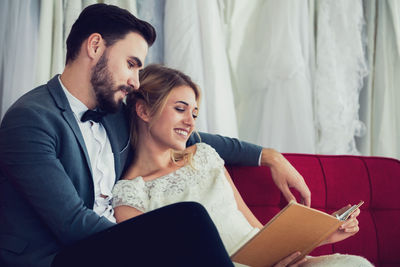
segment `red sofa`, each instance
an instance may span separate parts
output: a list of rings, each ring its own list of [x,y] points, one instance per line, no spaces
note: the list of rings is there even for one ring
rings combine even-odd
[[[348,204],[357,204],[361,199],[365,201],[358,218],[360,223],[360,230],[358,234],[341,242],[316,248],[310,255],[318,255],[336,253],[343,253],[361,255],[365,257],[378,267],[400,266],[400,161],[394,159],[379,157],[345,156],[311,155],[307,154],[283,154],[303,176],[312,193],[312,207],[331,213]],[[229,171],[235,183],[249,207],[259,219],[264,224],[270,220],[287,202],[272,181],[269,167],[249,167],[227,166]],[[295,194],[299,200],[299,194]]]

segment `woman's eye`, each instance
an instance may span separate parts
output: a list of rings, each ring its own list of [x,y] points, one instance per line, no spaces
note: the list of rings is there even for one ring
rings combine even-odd
[[[134,64],[132,62],[128,61],[128,68],[133,68],[134,66]]]
[[[175,109],[179,112],[183,112],[186,110],[183,108],[179,107],[175,107]]]

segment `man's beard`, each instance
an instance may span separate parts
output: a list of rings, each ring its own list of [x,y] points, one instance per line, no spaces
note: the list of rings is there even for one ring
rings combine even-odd
[[[121,85],[117,87],[113,82],[112,74],[108,69],[108,64],[107,53],[105,52],[101,57],[98,62],[93,69],[91,77],[91,82],[94,91],[96,95],[97,104],[97,108],[105,112],[109,113],[113,113],[117,112],[122,101],[115,101],[114,97],[116,93],[122,90],[129,92],[132,90],[130,86]]]

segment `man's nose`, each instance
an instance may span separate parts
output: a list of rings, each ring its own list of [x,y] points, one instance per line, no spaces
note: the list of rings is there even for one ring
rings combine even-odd
[[[128,85],[131,86],[133,90],[138,90],[140,86],[139,77],[139,76],[135,74],[134,76],[130,77],[128,81]]]

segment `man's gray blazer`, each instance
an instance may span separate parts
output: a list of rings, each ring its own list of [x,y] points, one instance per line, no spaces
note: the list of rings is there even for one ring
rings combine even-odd
[[[34,89],[23,96],[13,105],[5,115],[0,127],[0,266],[50,266],[53,257],[60,248],[115,225],[103,217],[99,217],[92,209],[94,202],[94,189],[89,160],[83,137],[56,75],[47,84]],[[132,153],[129,142],[129,124],[124,105],[122,105],[117,113],[105,116],[102,122],[106,130],[114,155],[116,178],[120,178]],[[211,144],[229,164],[257,165],[261,148],[238,140],[209,134],[201,134],[202,141]],[[191,137],[189,144],[199,141]]]

